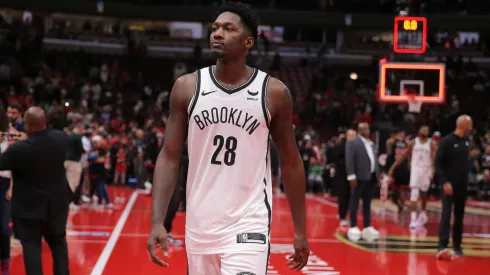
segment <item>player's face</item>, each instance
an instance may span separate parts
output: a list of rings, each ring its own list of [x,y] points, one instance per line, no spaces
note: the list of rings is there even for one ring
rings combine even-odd
[[[239,16],[230,12],[225,12],[220,14],[213,24],[210,39],[211,54],[217,58],[226,58],[240,56],[245,53],[253,46],[254,40],[247,29],[243,25]]]
[[[429,135],[429,128],[424,126],[425,127],[421,127],[419,131],[419,136],[423,138],[427,138]]]

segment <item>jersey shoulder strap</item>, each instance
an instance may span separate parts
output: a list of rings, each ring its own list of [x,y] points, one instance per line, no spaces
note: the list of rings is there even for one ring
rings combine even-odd
[[[197,102],[199,96],[202,78],[202,69],[196,71],[196,83],[194,93],[189,104],[188,109],[188,120],[189,120],[191,116]]]

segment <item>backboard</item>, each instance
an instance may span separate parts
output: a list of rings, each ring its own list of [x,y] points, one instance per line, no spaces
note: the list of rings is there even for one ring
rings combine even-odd
[[[382,103],[407,103],[409,99],[409,95],[415,94],[415,99],[427,104],[443,104],[445,101],[445,65],[438,63],[414,63],[392,62],[380,63],[378,101]]]

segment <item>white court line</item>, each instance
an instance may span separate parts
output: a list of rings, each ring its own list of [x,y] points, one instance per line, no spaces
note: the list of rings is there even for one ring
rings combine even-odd
[[[338,207],[337,203],[329,201],[325,199],[318,197],[313,197],[312,199],[316,200],[322,203],[333,207],[338,208]]]
[[[104,240],[85,240],[67,239],[67,242],[70,243],[106,243],[106,241]]]
[[[336,239],[308,239],[308,242],[317,243],[340,243],[342,242]],[[120,234],[120,237],[124,237],[143,238],[147,238],[149,234],[137,233],[124,233]],[[274,242],[291,242],[294,240],[291,238],[272,238],[271,241]],[[173,237],[177,239],[184,239],[185,235],[176,235],[172,234]]]
[[[129,216],[130,212],[134,205],[139,193],[137,192],[133,192],[124,209],[122,213],[107,242],[107,243],[98,259],[98,260],[91,273],[91,275],[101,275],[116,244],[120,236],[124,226]]]
[[[78,228],[89,229],[112,229],[115,227],[113,226],[109,226],[91,225],[77,225],[69,224],[67,227],[67,229],[74,229]]]

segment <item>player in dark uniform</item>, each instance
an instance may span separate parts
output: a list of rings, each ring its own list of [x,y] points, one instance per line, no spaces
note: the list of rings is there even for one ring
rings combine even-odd
[[[404,191],[408,190],[410,175],[408,159],[406,159],[395,169],[393,173],[394,189],[392,195],[392,200],[397,206],[400,214],[404,207]],[[408,147],[408,143],[406,139],[405,133],[403,130],[399,130],[396,134],[391,141],[388,142],[388,152],[387,167],[391,167],[392,164],[404,154]]]

